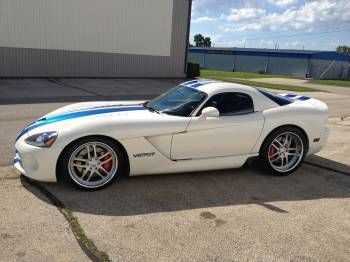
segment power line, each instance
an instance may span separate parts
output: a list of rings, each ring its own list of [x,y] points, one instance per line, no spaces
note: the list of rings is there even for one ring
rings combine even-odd
[[[332,31],[318,32],[310,33],[296,34],[292,35],[278,36],[269,36],[253,38],[245,38],[245,40],[256,40],[263,39],[280,38],[289,38],[299,36],[319,35],[323,34],[327,34],[341,32],[350,32],[350,29],[346,29],[348,30],[338,30]]]

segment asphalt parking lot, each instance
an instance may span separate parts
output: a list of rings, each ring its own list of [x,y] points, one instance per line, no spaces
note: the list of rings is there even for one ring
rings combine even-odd
[[[273,177],[263,174],[252,163],[239,169],[208,172],[123,178],[104,190],[95,192],[82,192],[60,184],[34,184],[15,173],[10,166],[13,153],[13,140],[25,124],[58,107],[76,101],[128,99],[146,99],[158,94],[184,80],[174,79],[157,80],[103,79],[26,79],[20,80],[0,79],[0,235],[0,261],[82,261],[107,257],[114,261],[330,261],[349,261],[350,251],[350,96],[342,94],[318,92],[307,94],[325,101],[330,107],[329,125],[331,132],[328,145],[319,153],[307,159],[306,163],[293,175],[286,177]]]

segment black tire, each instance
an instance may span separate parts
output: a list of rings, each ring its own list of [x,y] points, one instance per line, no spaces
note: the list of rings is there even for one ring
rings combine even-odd
[[[304,134],[301,130],[295,127],[289,127],[287,126],[276,129],[269,134],[263,143],[260,149],[259,154],[259,163],[263,170],[270,174],[278,176],[286,176],[292,173],[297,170],[304,160],[306,154],[308,150],[308,143],[307,139]],[[270,161],[269,155],[270,151],[270,147],[273,141],[277,138],[287,133],[296,135],[301,141],[302,147],[302,153],[299,154],[298,158],[295,162],[289,169],[283,170],[277,170]]]
[[[127,165],[126,160],[124,156],[123,151],[117,143],[111,139],[104,137],[87,137],[78,140],[70,144],[62,153],[59,159],[57,167],[57,176],[59,181],[63,182],[67,182],[79,189],[90,191],[99,190],[109,185],[115,181],[119,177],[123,174]],[[70,167],[70,161],[73,153],[77,150],[84,145],[90,143],[98,143],[102,145],[106,146],[112,150],[111,152],[115,153],[115,157],[117,165],[115,168],[115,172],[111,172],[108,178],[99,185],[95,185],[93,186],[84,184],[79,182],[76,177],[72,173]]]

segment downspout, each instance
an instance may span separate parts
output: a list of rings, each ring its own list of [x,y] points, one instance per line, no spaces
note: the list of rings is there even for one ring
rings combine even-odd
[[[184,73],[187,74],[187,66],[188,50],[190,41],[189,40],[190,29],[191,17],[192,1],[193,0],[188,0],[189,4],[188,11],[187,30],[186,37],[186,43],[185,54],[184,69]]]

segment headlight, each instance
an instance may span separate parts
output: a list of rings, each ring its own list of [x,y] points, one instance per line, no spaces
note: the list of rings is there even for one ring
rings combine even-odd
[[[55,141],[58,135],[57,132],[53,132],[46,132],[33,135],[25,139],[25,142],[28,144],[39,147],[50,147]]]

